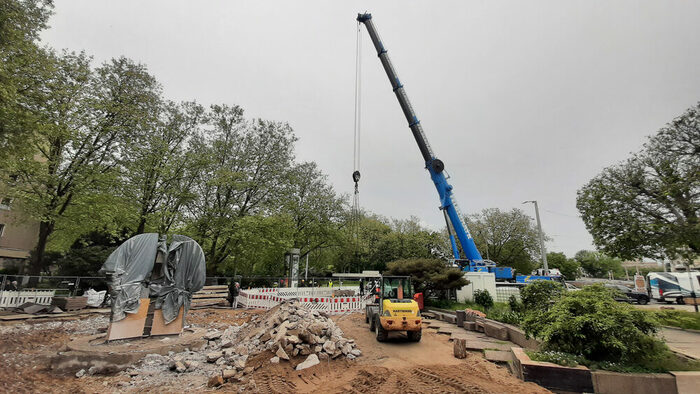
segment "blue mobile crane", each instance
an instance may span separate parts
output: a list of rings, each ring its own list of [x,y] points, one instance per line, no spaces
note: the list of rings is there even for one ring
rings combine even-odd
[[[496,279],[513,280],[515,271],[509,267],[496,267],[495,263],[489,260],[484,260],[479,252],[458,208],[453,198],[453,187],[448,183],[443,162],[433,152],[427,140],[420,122],[408,98],[403,85],[399,79],[386,50],[374,26],[370,12],[357,15],[357,21],[365,25],[402,110],[408,122],[409,127],[417,144],[431,178],[437,190],[440,200],[440,210],[443,212],[455,261],[464,271],[489,272],[495,273]],[[461,246],[464,256],[461,255],[457,243],[457,239]],[[353,180],[358,178],[353,173]]]

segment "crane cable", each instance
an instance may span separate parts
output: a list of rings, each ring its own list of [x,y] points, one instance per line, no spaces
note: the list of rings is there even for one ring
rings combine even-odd
[[[358,185],[360,178],[360,139],[361,135],[360,131],[361,127],[361,24],[358,20],[357,26],[356,51],[354,102],[354,125],[353,148],[353,176],[354,186],[353,203],[351,215],[351,228],[354,245],[355,263],[359,264],[359,225],[360,219],[359,196],[359,190]]]

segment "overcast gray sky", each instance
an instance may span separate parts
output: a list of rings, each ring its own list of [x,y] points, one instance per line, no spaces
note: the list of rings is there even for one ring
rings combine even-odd
[[[491,206],[509,210],[518,206],[534,217],[533,207],[520,205],[523,200],[539,199],[544,230],[553,238],[547,249],[572,254],[593,245],[575,207],[576,190],[606,166],[617,162],[641,147],[645,138],[700,99],[700,1],[380,1],[363,2],[309,1],[137,1],[57,0],[51,27],[42,37],[53,47],[87,51],[98,63],[120,55],[145,63],[162,84],[169,99],[242,105],[248,116],[290,122],[300,139],[297,146],[298,159],[317,161],[339,192],[351,193],[356,13],[370,11],[434,150],[445,163],[462,210],[469,214]],[[400,218],[416,215],[435,230],[443,226],[437,195],[367,34],[363,30],[362,168],[361,205],[375,213]]]

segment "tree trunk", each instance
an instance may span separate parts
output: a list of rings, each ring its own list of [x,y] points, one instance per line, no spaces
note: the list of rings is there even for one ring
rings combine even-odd
[[[40,222],[39,233],[37,244],[32,254],[30,270],[30,275],[40,275],[44,267],[44,256],[48,238],[53,231],[55,223],[47,221]]]
[[[146,222],[146,218],[145,217],[141,217],[139,221],[139,224],[135,234],[136,235],[144,233],[145,229]]]

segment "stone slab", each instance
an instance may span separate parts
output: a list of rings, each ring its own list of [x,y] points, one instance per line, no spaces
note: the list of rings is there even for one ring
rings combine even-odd
[[[700,389],[700,371],[691,371],[673,372],[672,370],[671,374],[675,377],[676,383],[676,387],[678,394],[690,394],[697,393]]]
[[[601,371],[596,371],[592,373],[592,377],[595,393],[606,394],[632,393],[639,394],[655,394],[676,393],[676,378],[670,374],[620,373]],[[697,387],[695,385],[693,393],[697,393]]]
[[[501,344],[503,343],[498,343],[485,341],[473,340],[469,340],[466,345],[468,350],[478,350],[480,351],[489,349],[506,351],[512,349],[512,344],[507,343]]]
[[[509,362],[513,360],[513,355],[512,351],[486,350],[485,349],[484,354],[485,358],[489,361],[498,362]]]
[[[489,321],[485,321],[483,324],[484,333],[489,336],[501,340],[508,340],[508,331],[506,327],[500,324]]]
[[[523,381],[533,382],[555,392],[585,392],[590,393],[594,392],[593,382],[591,372],[588,368],[582,366],[574,367],[566,367],[551,363],[534,361],[529,358],[522,348],[513,347],[511,350],[514,358],[513,362],[516,372],[515,374]],[[622,391],[615,394],[623,393],[628,391]]]

